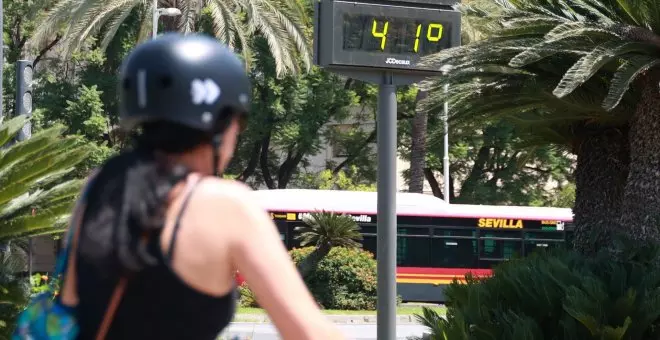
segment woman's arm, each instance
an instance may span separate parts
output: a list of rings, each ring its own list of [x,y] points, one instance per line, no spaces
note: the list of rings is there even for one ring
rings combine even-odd
[[[307,288],[288,254],[284,245],[280,238],[276,227],[264,210],[257,206],[249,198],[250,192],[244,189],[246,194],[236,195],[238,199],[232,199],[234,207],[232,217],[234,228],[240,230],[232,244],[231,255],[234,265],[244,277],[255,294],[260,305],[264,307],[280,332],[284,339],[344,339],[339,331],[322,313]]]

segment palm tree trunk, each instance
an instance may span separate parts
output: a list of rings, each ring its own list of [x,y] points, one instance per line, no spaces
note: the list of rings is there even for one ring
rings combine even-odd
[[[586,137],[575,149],[578,156],[576,172],[576,196],[574,210],[575,234],[574,245],[577,250],[588,255],[592,254],[603,245],[608,245],[616,226],[616,221],[620,218],[625,184],[628,175],[629,155],[627,127],[619,130],[599,131]]]
[[[330,244],[324,243],[319,246],[299,263],[298,269],[302,277],[305,278],[314,272],[321,260],[330,252],[331,248]]]
[[[626,236],[634,241],[649,243],[660,243],[660,134],[660,92],[658,86],[660,79],[660,70],[656,70],[641,77],[638,83],[642,89],[636,110],[630,122],[630,171],[624,192],[623,211],[620,221],[619,229]]]
[[[423,193],[425,160],[426,148],[427,126],[428,121],[426,112],[423,110],[417,109],[415,115],[412,120],[411,139],[410,171],[409,186],[409,192],[418,193]],[[419,90],[417,94],[416,103],[417,103],[426,97],[426,92]]]

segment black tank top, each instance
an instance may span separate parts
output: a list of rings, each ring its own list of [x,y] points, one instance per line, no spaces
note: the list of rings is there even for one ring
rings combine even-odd
[[[177,276],[170,266],[182,215],[194,189],[194,185],[187,193],[175,222],[172,239],[167,254],[163,254],[159,244],[160,234],[152,238],[149,245],[151,251],[159,257],[158,265],[149,267],[130,277],[106,339],[139,340],[151,339],[166,340],[172,339],[215,340],[223,329],[231,322],[236,306],[236,290],[222,297],[209,296],[190,287]],[[99,275],[91,264],[78,254],[77,264],[79,304],[76,309],[80,331],[78,339],[83,340],[94,339],[119,278]]]

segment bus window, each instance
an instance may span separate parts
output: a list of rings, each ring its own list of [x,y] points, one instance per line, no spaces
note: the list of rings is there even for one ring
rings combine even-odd
[[[287,237],[288,232],[287,229],[287,222],[282,220],[276,220],[275,223],[277,227],[278,231],[280,235],[280,239],[288,246],[289,241]]]
[[[429,231],[429,227],[397,226],[397,265],[411,267],[423,267],[429,265],[430,246]]]
[[[374,255],[374,258],[376,258],[377,250],[377,239],[376,235],[363,235],[363,241],[362,239],[363,249],[370,252]]]
[[[564,231],[526,231],[523,237],[527,240],[553,240],[564,241]]]
[[[430,238],[426,237],[411,237],[397,236],[397,266],[414,267],[429,267],[430,243]]]
[[[404,227],[397,227],[397,234],[402,235],[419,235],[428,236],[430,235],[428,227],[422,227],[406,226]]]
[[[359,224],[360,228],[360,232],[364,234],[376,234],[377,232],[377,226],[374,224]]]
[[[476,230],[473,228],[447,228],[444,227],[440,228],[435,228],[434,233],[435,236],[442,236],[447,237],[451,236],[466,237],[476,237]]]
[[[566,225],[565,232],[566,230],[565,238],[567,247],[572,249],[573,248],[574,234],[574,224],[570,223],[571,224],[567,223]]]
[[[518,231],[508,231],[486,232],[480,232],[480,251],[479,258],[481,267],[489,268],[501,261],[504,261],[512,257],[522,255],[522,244],[521,233]]]
[[[553,248],[563,247],[565,245],[564,238],[564,231],[527,231],[524,236],[525,242],[524,252],[526,256],[539,249],[543,249],[547,250]]]
[[[300,248],[301,247],[300,242],[301,241],[296,238],[298,237],[300,233],[294,229],[301,226],[305,226],[306,224],[302,222],[289,222],[287,223],[288,239],[288,245],[287,243],[288,249],[296,248]]]
[[[437,228],[434,233],[436,235],[431,241],[431,250],[430,263],[433,267],[456,268],[474,268],[477,264],[477,246],[476,231],[467,229],[443,229]]]

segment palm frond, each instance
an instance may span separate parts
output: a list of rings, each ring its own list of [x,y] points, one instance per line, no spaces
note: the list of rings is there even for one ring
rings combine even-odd
[[[660,49],[648,44],[628,41],[616,39],[604,42],[596,47],[588,54],[579,59],[566,73],[553,92],[558,97],[563,97],[569,94],[579,86],[590,78],[605,65],[615,59],[625,54],[631,53],[648,54],[654,54],[660,52]]]
[[[270,53],[274,56],[278,75],[307,71],[311,68],[311,51],[309,38],[305,34],[305,24],[309,23],[304,15],[305,11],[301,3],[293,0],[233,0],[229,1],[211,0],[185,0],[176,4],[182,12],[182,16],[178,18],[179,30],[184,33],[192,32],[194,24],[200,14],[199,7],[204,3],[211,11],[215,35],[229,46],[242,53],[247,65],[250,65],[250,45],[249,40],[255,33],[267,38]],[[68,56],[80,49],[103,29],[100,45],[102,49],[109,45],[121,25],[136,8],[142,8],[143,0],[60,0],[43,18],[43,24],[38,27],[30,41],[31,46],[40,47],[47,43],[52,36],[61,32],[63,37],[61,43],[64,48],[64,54]],[[146,39],[151,29],[151,11],[143,11],[139,35],[139,41]]]
[[[123,23],[133,11],[137,4],[137,3],[131,1],[125,3],[119,7],[115,16],[108,21],[104,28],[105,32],[104,31],[103,35],[100,46],[102,50],[105,50],[109,45]]]
[[[359,231],[359,227],[353,218],[349,215],[337,214],[332,212],[318,211],[312,213],[303,219],[304,225],[296,227],[295,230],[297,232],[296,239],[299,240],[302,246],[313,245],[318,246],[322,244],[326,244],[331,246],[358,247],[362,245],[357,241],[362,240],[362,236]]]
[[[89,146],[80,144],[75,137],[61,138],[62,127],[56,126],[36,134],[30,139],[16,143],[0,152],[0,243],[22,237],[59,232],[64,226],[83,181],[78,180],[68,181],[54,185],[54,181],[71,172],[74,166],[86,158],[90,150]],[[25,122],[25,117],[17,117],[0,126],[0,136],[7,140],[17,133],[16,123]]]
[[[25,124],[28,120],[25,115],[19,115],[7,121],[2,123],[0,127],[0,146],[3,146],[13,139]]]
[[[660,65],[660,57],[647,56],[643,55],[634,55],[625,59],[625,60],[619,67],[611,81],[610,88],[607,95],[602,104],[605,109],[609,111],[615,108],[621,101],[629,87],[639,74],[655,66]]]
[[[211,11],[215,34],[218,38],[232,48],[237,49],[240,44],[240,50],[244,59],[246,68],[250,69],[251,65],[250,49],[248,41],[249,39],[249,33],[245,30],[241,29],[242,24],[237,17],[227,5],[225,1],[221,0],[215,0],[210,2],[208,6]]]

